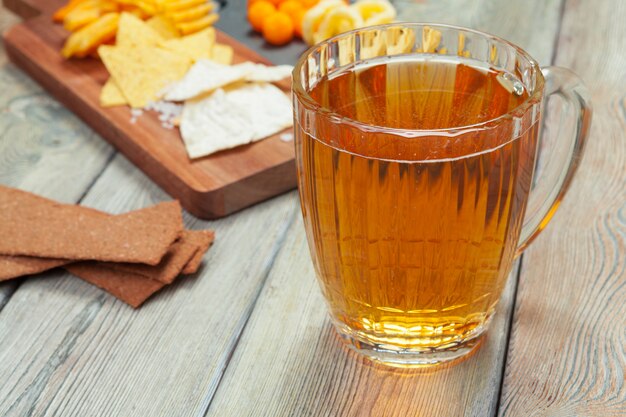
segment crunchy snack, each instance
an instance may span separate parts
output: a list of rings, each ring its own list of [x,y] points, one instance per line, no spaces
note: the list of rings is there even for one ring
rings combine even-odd
[[[232,63],[234,52],[232,47],[228,45],[215,43],[213,46],[211,53],[211,60],[217,63],[225,65],[231,65]]]
[[[214,28],[207,28],[196,33],[183,37],[166,40],[162,40],[158,45],[161,47],[188,59],[195,62],[201,59],[210,59],[212,49],[215,43],[215,38],[216,36]]]
[[[145,23],[159,34],[165,40],[179,37],[180,35],[174,25],[165,17],[161,15],[157,15],[150,18]]]
[[[198,237],[199,243],[199,248],[182,270],[182,274],[192,274],[196,273],[200,266],[202,262],[204,256],[207,251],[214,241],[215,235],[213,231],[209,230],[204,230],[200,231],[196,231],[196,233],[201,233],[202,237]]]
[[[171,52],[155,46],[151,47],[133,48],[114,46],[101,46],[98,51],[107,69],[121,90],[131,107],[136,108],[142,108],[155,99],[159,91],[163,89],[166,85],[183,77],[191,65],[191,61],[181,57]]]
[[[190,21],[178,22],[175,26],[179,32],[183,35],[188,35],[195,32],[202,30],[216,23],[219,19],[219,14],[213,13],[202,18]]]
[[[158,204],[152,207],[128,213],[122,216],[112,216],[84,207],[62,204],[22,191],[0,186],[0,210],[4,219],[0,224],[0,255],[21,255],[50,258],[75,259],[92,259],[104,261],[146,263],[152,265],[158,264],[171,245],[182,233],[182,220],[180,204],[176,201]]]
[[[289,65],[269,66],[247,62],[230,66],[217,63],[211,60],[201,60],[192,66],[185,76],[177,82],[170,85],[163,91],[163,99],[170,101],[182,101],[197,98],[217,89],[240,81],[261,82],[275,82],[290,77],[293,67]]]
[[[51,269],[73,262],[74,261],[63,259],[45,258],[41,258],[25,256],[16,256],[0,255],[0,282],[19,277],[36,274]]]
[[[193,159],[208,155],[218,151],[231,148],[256,141],[265,138],[286,128],[292,126],[291,107],[290,101],[284,93],[274,85],[265,83],[252,83],[241,86],[231,86],[231,88],[219,89],[206,97],[187,101],[183,109],[180,129],[189,157]]]
[[[112,40],[116,35],[119,19],[119,13],[107,13],[99,19],[89,24],[71,35],[66,42],[61,52],[64,58],[77,57],[84,57],[89,55],[96,50],[98,46]]]
[[[116,46],[121,47],[132,47],[155,46],[161,42],[162,38],[159,33],[146,23],[132,14],[128,13],[122,13],[119,20],[119,25],[116,38]]]
[[[200,31],[213,25],[220,16],[213,12],[214,4],[207,0],[70,0],[67,4],[56,11],[53,16],[54,21],[63,23],[66,30],[73,32],[62,49],[64,58],[92,56],[99,45],[108,43],[117,37],[119,45],[126,46],[137,43],[156,45],[161,39],[170,39]],[[123,24],[117,30],[117,22],[114,23],[111,14],[122,15]],[[143,20],[148,20],[144,25]]]
[[[77,5],[64,16],[63,21],[64,28],[69,31],[74,32],[83,27],[98,20],[102,16],[108,13],[119,12],[119,6],[115,2],[106,0],[87,0]]]
[[[112,107],[116,106],[127,105],[128,103],[126,99],[121,91],[115,82],[113,78],[109,78],[105,84],[102,88],[100,96],[100,105],[103,107]]]
[[[173,282],[190,261],[202,248],[206,239],[204,233],[200,231],[184,231],[180,239],[171,246],[169,251],[163,258],[159,264],[154,266],[138,264],[122,263],[98,263],[100,266],[123,272],[132,273],[164,283],[168,284]]]
[[[192,21],[200,19],[210,14],[214,8],[214,4],[205,2],[196,6],[193,6],[189,8],[171,12],[165,15],[175,24]]]
[[[119,271],[103,267],[90,262],[82,262],[73,264],[64,267],[67,271],[88,282],[110,293],[121,300],[135,308],[139,307],[144,302],[151,296],[167,284],[161,282],[149,279],[137,274]]]

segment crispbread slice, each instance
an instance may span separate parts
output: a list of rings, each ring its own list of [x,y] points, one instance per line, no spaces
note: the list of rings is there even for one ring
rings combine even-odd
[[[185,266],[182,271],[182,274],[193,274],[197,271],[200,266],[204,256],[207,251],[214,241],[215,237],[214,231],[208,230],[197,231],[202,234],[202,240],[199,248],[197,251]]]
[[[0,254],[64,259],[143,263],[151,265],[158,264],[173,242],[181,235],[183,228],[180,204],[176,201],[158,204],[152,207],[118,216],[112,216],[79,206],[58,203],[20,190],[0,186]]]
[[[209,230],[184,231],[182,237],[172,245],[159,264],[154,266],[142,264],[105,262],[97,263],[103,267],[124,272],[132,273],[168,284],[174,281],[179,274],[192,274],[196,272],[204,255],[214,240],[214,232]],[[44,271],[76,262],[72,260],[23,256],[0,255],[0,282],[19,277],[40,273]]]
[[[80,278],[110,293],[114,296],[135,308],[137,308],[151,296],[162,288],[168,284],[146,278],[141,275],[118,271],[103,267],[93,262],[82,262],[74,264],[68,265],[63,268]]]
[[[153,266],[140,264],[120,263],[99,263],[100,266],[106,267],[118,271],[137,274],[166,284],[172,283],[192,258],[202,247],[205,240],[204,233],[200,231],[189,231],[185,230],[178,241],[174,243],[158,265]]]
[[[0,255],[0,282],[23,276],[36,274],[51,269],[73,262],[71,260],[48,258],[41,258],[25,256],[16,256]]]

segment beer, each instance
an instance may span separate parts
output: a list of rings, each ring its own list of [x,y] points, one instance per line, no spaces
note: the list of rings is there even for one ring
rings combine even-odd
[[[538,134],[538,116],[529,123],[496,123],[524,104],[529,95],[514,76],[470,60],[423,55],[397,56],[363,61],[319,79],[307,92],[320,107],[335,113],[336,124],[323,117],[305,122],[297,113],[296,138],[301,206],[315,268],[338,330],[356,340],[397,349],[428,350],[446,348],[480,333],[495,308],[514,258],[532,178]],[[454,128],[463,133],[462,140],[454,135]]]

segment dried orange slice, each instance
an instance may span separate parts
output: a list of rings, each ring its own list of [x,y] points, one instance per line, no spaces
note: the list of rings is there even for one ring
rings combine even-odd
[[[313,40],[315,44],[324,40],[344,32],[363,26],[363,20],[358,12],[346,5],[341,5],[334,8],[324,15],[324,17],[317,31],[314,32]]]
[[[396,18],[396,10],[392,4],[385,0],[360,0],[350,6],[360,14],[364,22],[364,26],[383,24],[390,23]]]
[[[335,8],[346,5],[340,0],[323,0],[305,13],[302,23],[302,36],[306,43],[310,44],[310,45],[314,43],[314,34],[318,29],[326,15],[328,13]]]

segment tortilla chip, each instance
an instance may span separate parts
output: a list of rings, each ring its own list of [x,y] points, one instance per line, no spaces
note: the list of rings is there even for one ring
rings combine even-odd
[[[128,101],[129,105],[134,108],[141,108],[146,106],[148,102],[156,100],[158,94],[165,86],[182,78],[190,67],[191,61],[167,50],[157,47],[148,47],[136,48],[104,45],[97,50],[105,66]]]
[[[215,43],[213,46],[210,59],[218,63],[225,65],[231,65],[234,53],[233,48],[228,45]]]
[[[175,27],[168,19],[160,15],[156,15],[144,22],[155,31],[165,40],[181,37],[179,33]]]
[[[154,46],[163,40],[162,36],[156,31],[143,21],[131,13],[122,13],[120,17],[116,39],[116,45],[120,47]]]
[[[161,41],[158,45],[165,49],[166,49],[188,58],[195,62],[201,59],[210,59],[213,46],[215,42],[215,30],[212,28],[208,28],[198,32],[179,38]]]
[[[127,105],[128,103],[122,92],[119,88],[115,82],[113,78],[109,78],[105,84],[102,88],[100,96],[100,105],[103,107],[112,107],[116,106]]]

